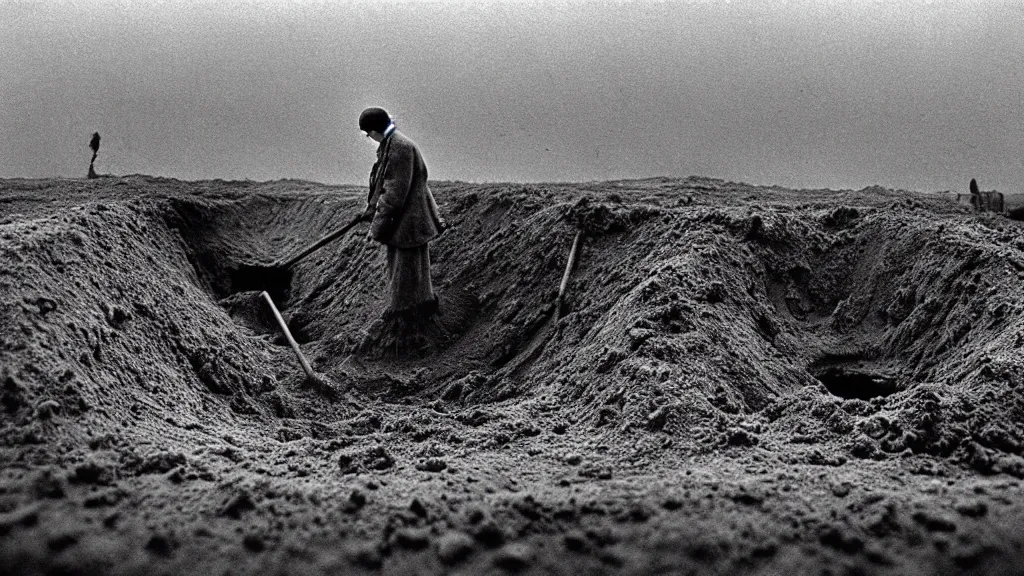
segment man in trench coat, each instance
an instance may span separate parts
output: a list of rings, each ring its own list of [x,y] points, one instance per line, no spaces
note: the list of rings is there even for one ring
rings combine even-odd
[[[427,168],[421,153],[415,143],[397,130],[389,114],[383,108],[373,107],[363,111],[359,119],[359,127],[370,138],[378,142],[377,161],[371,170],[369,194],[364,218],[371,222],[368,237],[387,246],[388,307],[384,316],[399,315],[409,318],[427,317],[437,312],[437,299],[431,284],[430,271],[429,243],[443,231],[445,225],[427,183]]]

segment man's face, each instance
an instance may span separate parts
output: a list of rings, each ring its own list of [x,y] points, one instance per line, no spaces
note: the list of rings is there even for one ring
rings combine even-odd
[[[379,143],[383,140],[383,135],[376,131],[371,131],[367,132],[363,131],[364,135],[375,142]]]

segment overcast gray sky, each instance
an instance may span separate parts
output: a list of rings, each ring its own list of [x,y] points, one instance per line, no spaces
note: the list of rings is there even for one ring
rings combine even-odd
[[[364,106],[381,105],[398,117],[399,128],[420,144],[433,178],[479,181],[599,180],[630,177],[698,175],[795,187],[858,188],[873,184],[919,190],[962,189],[975,176],[983,188],[1024,194],[1024,3],[1006,0],[690,1],[669,2],[525,1],[396,2],[115,0],[69,1],[0,0],[0,177],[82,176],[87,171],[93,130],[103,137],[97,169],[107,174],[143,173],[182,178],[268,179],[299,178],[328,182],[363,183],[374,158],[374,146],[358,133],[357,116]]]

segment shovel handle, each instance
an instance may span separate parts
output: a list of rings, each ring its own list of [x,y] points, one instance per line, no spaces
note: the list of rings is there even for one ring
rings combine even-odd
[[[288,327],[267,291],[265,291],[260,294],[264,298],[278,323],[288,342],[296,355],[301,367],[310,380],[317,380],[316,376],[301,350],[298,344],[294,339]]]
[[[561,316],[561,306],[571,273],[576,263],[578,255],[578,250],[584,231],[580,230],[576,232],[570,253],[559,288],[556,304],[556,316]]]
[[[289,268],[297,262],[332,241],[342,236],[362,221],[362,214],[356,216],[353,220],[343,227],[331,233],[304,249],[298,254],[281,264],[280,267]]]

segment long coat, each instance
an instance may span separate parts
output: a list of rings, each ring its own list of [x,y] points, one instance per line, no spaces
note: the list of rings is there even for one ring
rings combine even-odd
[[[416,144],[396,130],[378,146],[378,161],[372,172],[368,202],[370,207],[376,207],[370,228],[373,239],[394,248],[411,248],[424,245],[438,236],[445,226],[427,183],[427,167]]]

